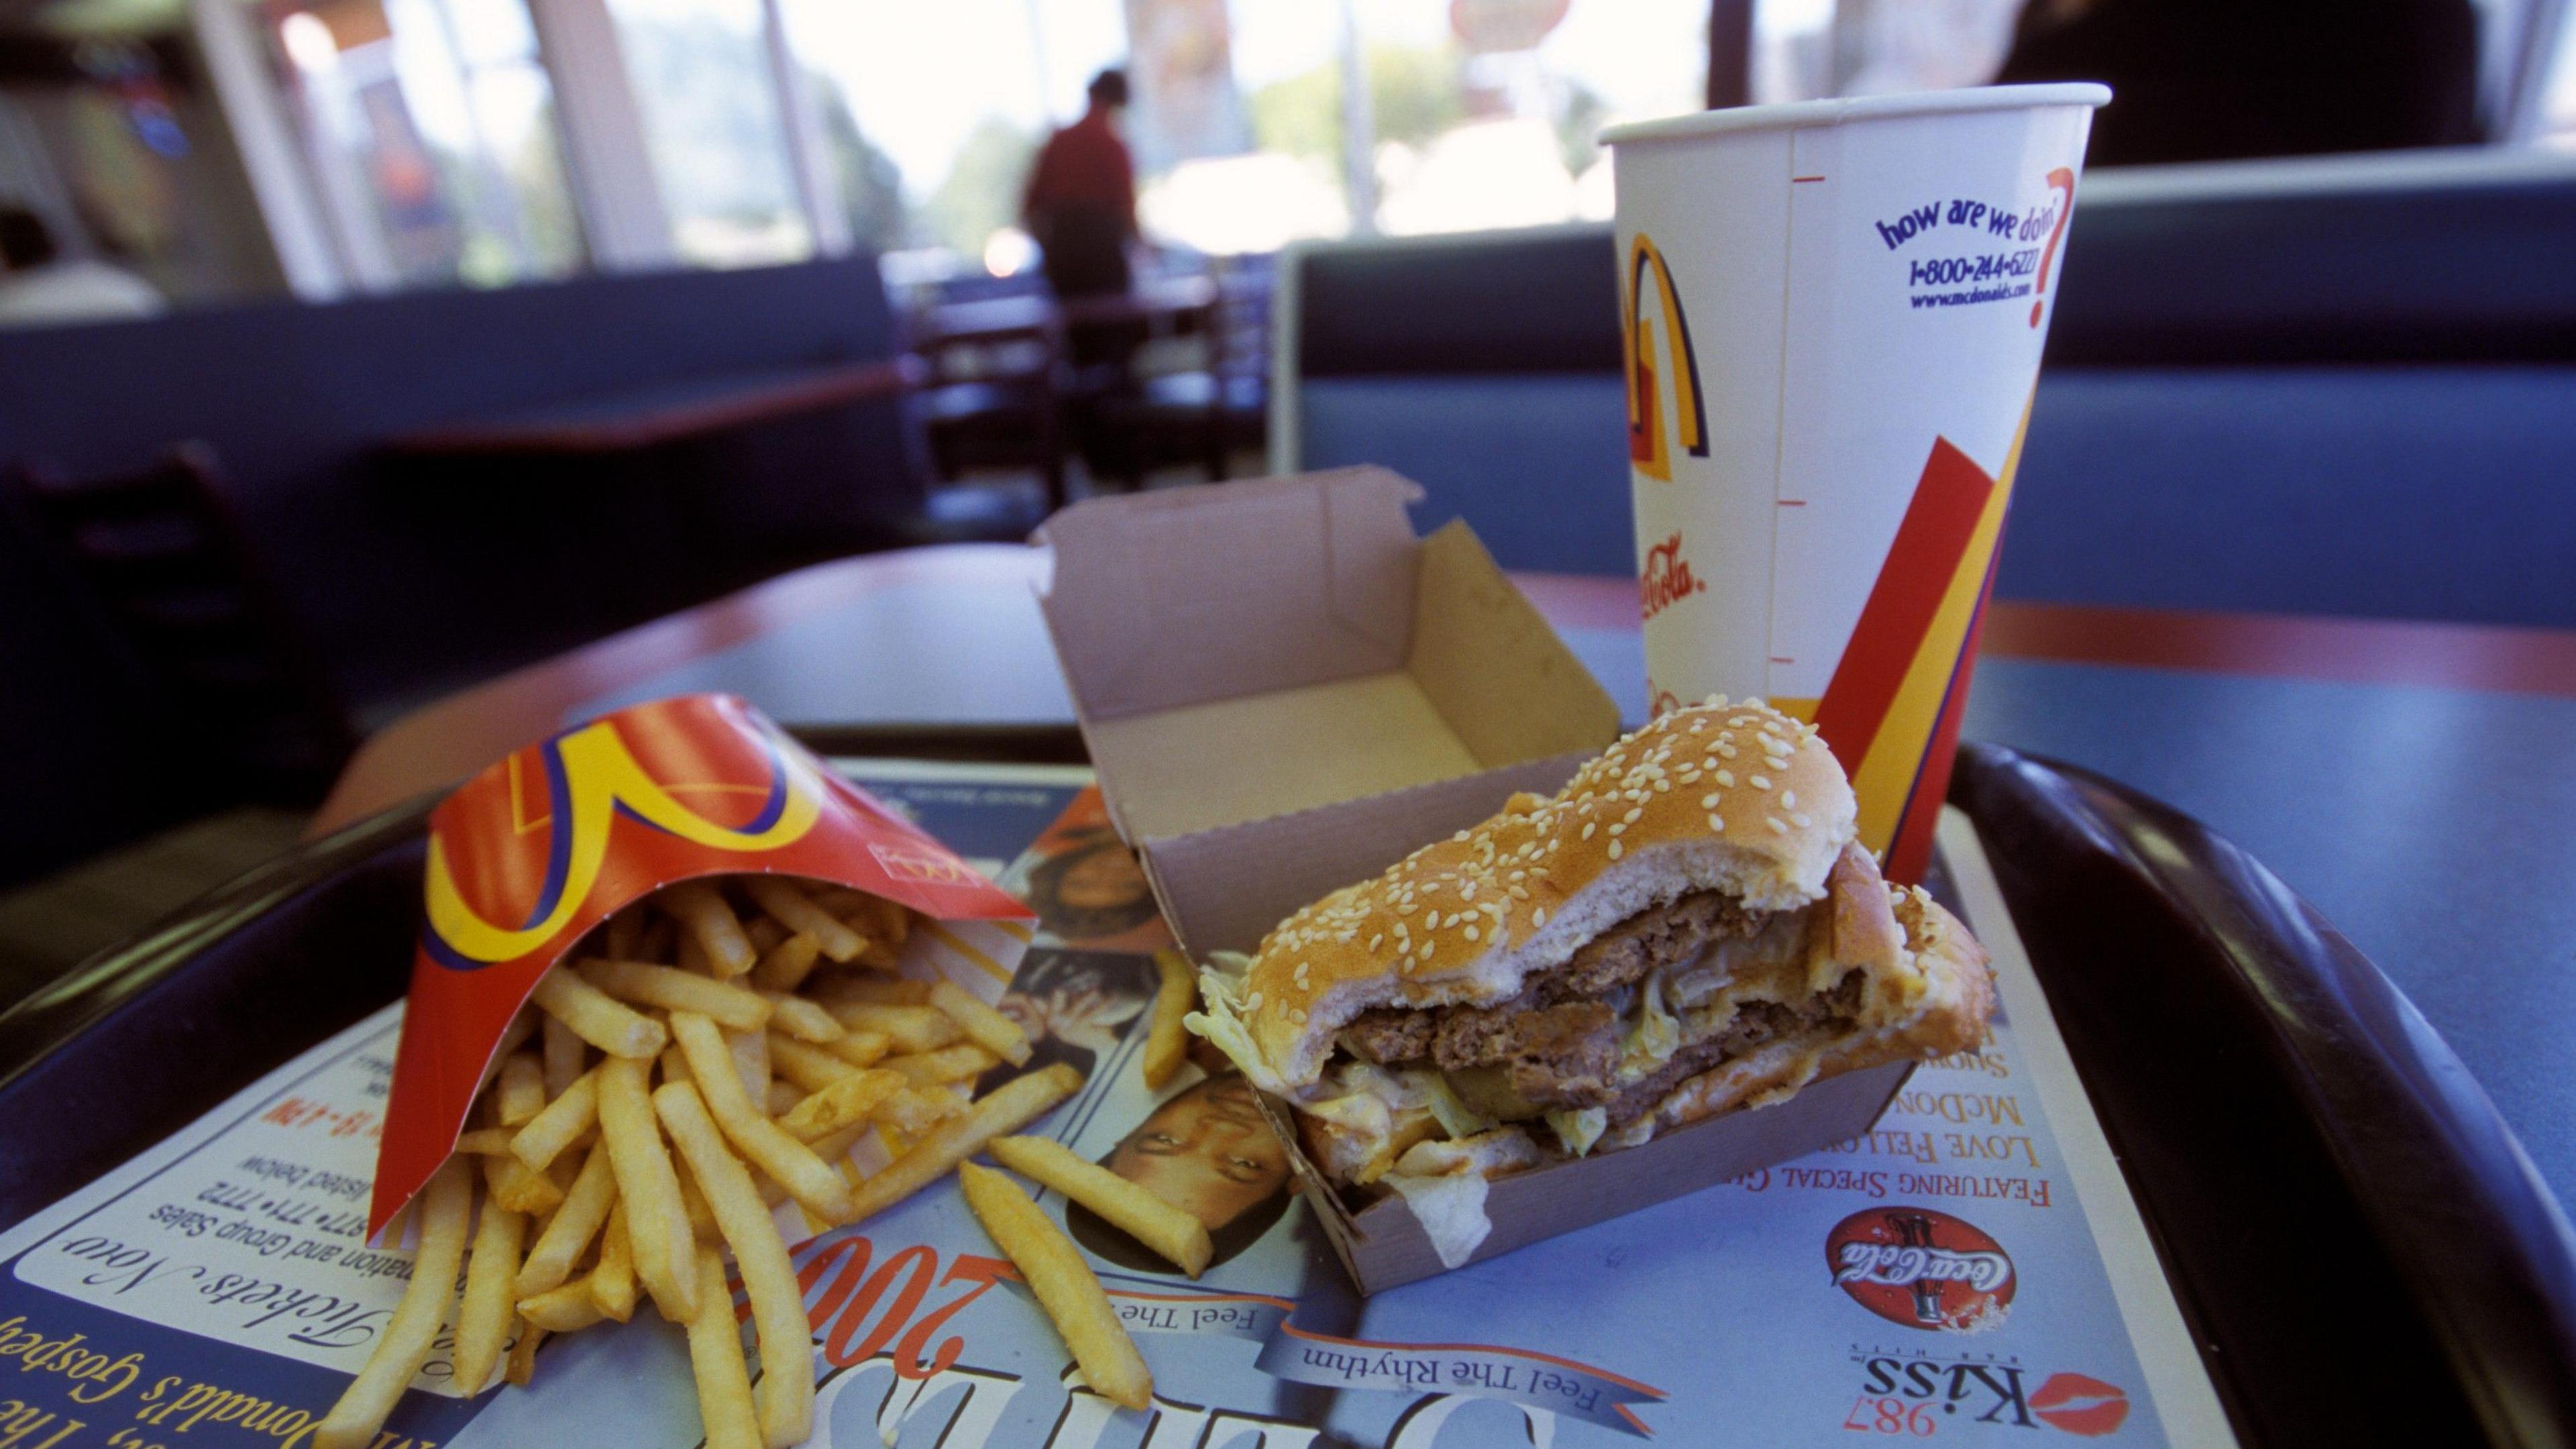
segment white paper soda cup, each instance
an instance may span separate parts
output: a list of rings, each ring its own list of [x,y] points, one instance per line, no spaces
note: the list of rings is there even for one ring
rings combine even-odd
[[[1855,780],[1863,844],[1885,856],[1891,879],[1912,880],[1927,857],[2041,353],[2093,108],[2110,99],[2100,85],[2057,83],[1712,111],[1611,129],[1634,499],[1649,687],[1656,711],[1713,694],[1762,697],[1815,723]]]

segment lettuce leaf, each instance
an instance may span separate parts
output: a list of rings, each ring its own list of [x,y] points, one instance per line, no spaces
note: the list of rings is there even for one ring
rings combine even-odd
[[[1607,1129],[1607,1109],[1597,1106],[1574,1111],[1562,1110],[1551,1111],[1546,1114],[1546,1120],[1568,1152],[1579,1158],[1586,1155]]]

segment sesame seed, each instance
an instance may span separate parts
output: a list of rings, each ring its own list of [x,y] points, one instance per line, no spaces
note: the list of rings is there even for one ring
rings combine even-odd
[[[1416,953],[1417,959],[1427,961],[1433,956],[1434,944],[1427,940],[1418,949]]]
[[[1452,838],[1452,842],[1465,842],[1468,838],[1468,832],[1462,829],[1454,834]]]
[[[1771,781],[1766,777],[1757,775],[1750,777],[1749,783],[1756,789],[1768,791],[1771,787]]]
[[[1734,788],[1736,781],[1731,771],[1721,769],[1715,772],[1714,777],[1717,784],[1724,788],[1730,789]]]
[[[1466,927],[1463,932],[1464,938],[1472,942],[1479,939],[1479,931],[1477,927],[1471,924]]]
[[[1810,826],[1812,822],[1809,815],[1802,813],[1793,813],[1792,818],[1795,823],[1802,828]]]
[[[1581,833],[1581,839],[1588,840],[1593,836],[1595,829],[1595,824],[1587,821]]]
[[[1720,797],[1717,793],[1711,793],[1701,797],[1700,806],[1705,810],[1714,808],[1718,802]]]
[[[1771,829],[1778,833],[1787,833],[1788,827],[1782,820],[1775,816],[1766,817],[1766,822]]]
[[[1722,833],[1725,828],[1725,823],[1719,815],[1712,813],[1707,818],[1708,826],[1712,832]]]
[[[1532,914],[1533,926],[1543,925],[1547,914],[1544,907],[1534,907]]]
[[[1623,818],[1623,823],[1634,823],[1642,816],[1642,808],[1631,808]]]
[[[1622,835],[1628,827],[1625,821],[1613,823],[1609,828],[1609,834],[1614,837]]]
[[[1787,807],[1794,807],[1797,803],[1794,791],[1783,791],[1781,799],[1783,805]]]
[[[1379,950],[1384,940],[1384,932],[1373,934],[1370,940],[1368,949],[1373,953]]]
[[[1623,848],[1620,842],[1614,839],[1610,843],[1607,854],[1609,859],[1616,860],[1620,858],[1623,852]]]

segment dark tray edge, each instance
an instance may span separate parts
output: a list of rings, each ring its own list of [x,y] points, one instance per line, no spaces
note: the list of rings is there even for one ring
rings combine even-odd
[[[2452,1372],[2480,1437],[2493,1444],[2576,1444],[2576,1231],[2493,1104],[2448,1045],[2388,978],[2302,898],[2245,851],[2182,814],[2085,770],[1986,745],[1963,746],[1951,795],[1973,817],[2078,1067],[2231,1415],[2247,1438],[2280,1438],[2282,1384],[2244,1382],[2240,1364],[2211,1344],[2229,1293],[2306,1292],[2329,1314],[2350,1286],[2284,1262],[2277,1282],[2213,1281],[2208,1246],[2175,1241],[2196,1184],[2151,1169],[2178,1163],[2220,1176],[2238,1164],[2177,1155],[2154,1116],[2195,1080],[2228,1070],[2222,1055],[2195,1059],[2189,1038],[2125,1042],[2148,1023],[2121,1017],[2155,990],[2134,980],[2103,989],[2118,960],[2047,948],[2074,914],[2127,924],[2117,890],[2157,904],[2232,975],[2217,1011],[2203,1021],[2214,1044],[2237,1025],[2305,1112],[2305,1124]],[[2241,1234],[2296,1249],[2310,1201],[2288,1170],[2218,1187],[2239,1200]],[[2333,1365],[2335,1339],[2315,1344],[2319,1373],[2339,1372],[2351,1397],[2352,1364]],[[2144,1081],[2135,1063],[2168,1053],[2165,1082]],[[2355,1292],[2353,1311],[2367,1313],[2369,1293]],[[2345,1332],[2374,1333],[2367,1319]]]

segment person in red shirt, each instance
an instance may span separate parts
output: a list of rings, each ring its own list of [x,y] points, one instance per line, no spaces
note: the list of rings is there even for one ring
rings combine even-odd
[[[1089,105],[1081,119],[1056,131],[1038,153],[1024,192],[1022,210],[1025,227],[1042,249],[1044,272],[1059,298],[1124,293],[1132,283],[1127,248],[1136,237],[1134,161],[1113,123],[1130,98],[1124,71],[1113,68],[1100,73],[1088,86]]]

